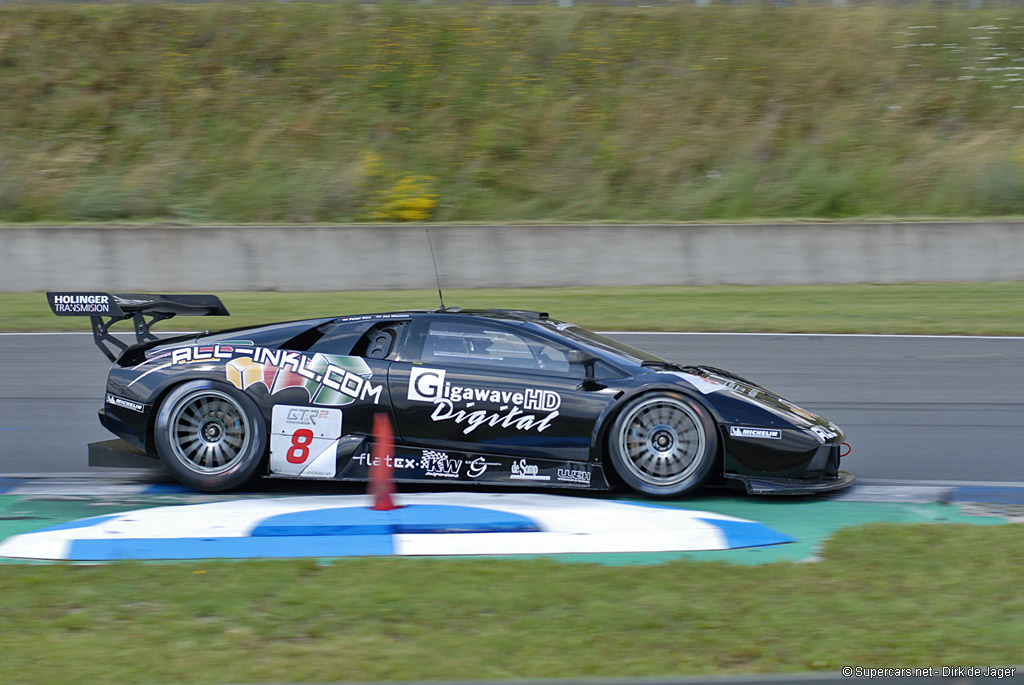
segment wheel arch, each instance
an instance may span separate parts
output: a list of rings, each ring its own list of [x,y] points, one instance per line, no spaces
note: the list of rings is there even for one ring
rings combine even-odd
[[[148,412],[145,439],[147,452],[157,456],[155,440],[155,428],[160,409],[169,394],[177,387],[192,380],[199,380],[195,378],[182,377],[178,377],[169,381],[159,388],[151,400],[151,410]]]
[[[665,393],[675,394],[694,401],[706,410],[711,417],[717,439],[712,477],[721,477],[724,461],[725,442],[720,413],[697,392],[668,383],[659,383],[631,388],[625,391],[601,413],[598,419],[599,428],[594,434],[590,448],[591,460],[601,464],[605,472],[616,481],[620,481],[610,460],[608,445],[609,433],[616,419],[626,406],[630,404],[633,400],[648,394]]]
[[[674,393],[688,398],[702,405],[711,415],[720,439],[722,435],[722,417],[715,407],[702,398],[701,394],[678,386],[666,383],[646,385],[624,390],[616,397],[614,402],[608,405],[597,418],[598,430],[593,433],[590,448],[591,461],[603,461],[603,447],[606,441],[608,432],[616,417],[630,401],[642,395],[660,392]]]
[[[234,388],[251,399],[257,406],[268,430],[269,430],[271,416],[262,398],[240,389],[223,379],[195,373],[189,373],[171,376],[159,385],[147,401],[151,406],[151,410],[148,412],[145,439],[147,450],[152,454],[156,455],[154,437],[156,424],[160,409],[167,398],[174,390],[182,385],[195,381],[206,381],[216,386]]]

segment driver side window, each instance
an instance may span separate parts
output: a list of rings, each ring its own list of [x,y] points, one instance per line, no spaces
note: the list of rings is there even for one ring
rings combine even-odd
[[[544,340],[487,323],[468,321],[440,321],[431,321],[425,336],[421,359],[425,362],[479,365],[494,368],[546,371],[558,373],[567,373],[570,367],[565,350]]]

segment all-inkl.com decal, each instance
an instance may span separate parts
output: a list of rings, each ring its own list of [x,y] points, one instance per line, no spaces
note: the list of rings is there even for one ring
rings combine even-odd
[[[361,357],[317,353],[309,357],[298,352],[257,347],[216,344],[212,345],[177,348],[171,352],[171,364],[183,364],[200,361],[225,361],[226,380],[243,391],[257,384],[263,384],[271,395],[288,388],[299,387],[306,389],[313,405],[342,406],[360,400],[379,404],[384,386],[371,383],[372,371]]]

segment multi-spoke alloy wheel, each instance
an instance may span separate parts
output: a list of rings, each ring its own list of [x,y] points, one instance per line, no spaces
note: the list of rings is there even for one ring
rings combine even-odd
[[[206,381],[195,381],[176,387],[160,406],[155,427],[154,440],[163,462],[174,475],[187,484],[200,490],[215,491],[236,487],[249,478],[261,462],[266,440],[266,429],[261,415],[252,400],[233,388]]]
[[[680,494],[698,488],[710,474],[717,449],[717,435],[713,422],[703,407],[685,396],[665,393],[655,393],[636,398],[625,406],[614,422],[609,440],[610,454],[615,470],[626,483],[635,489],[648,494],[667,496]]]
[[[187,396],[174,405],[169,422],[169,435],[171,446],[177,459],[188,468],[202,474],[213,475],[228,470],[245,451],[252,438],[252,432],[249,421],[239,404],[226,394],[216,390],[199,390]]]

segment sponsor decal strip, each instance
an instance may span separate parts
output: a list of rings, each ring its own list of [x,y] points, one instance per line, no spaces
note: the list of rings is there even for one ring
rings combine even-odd
[[[422,449],[396,447],[392,453],[383,457],[384,465],[391,467],[397,480],[429,480],[434,479],[467,482],[502,484],[556,483],[568,487],[589,487],[593,481],[596,486],[602,487],[603,476],[599,466],[590,463],[463,453],[450,450]],[[372,457],[372,445],[367,444],[362,452],[353,457],[338,476],[342,479],[366,479],[371,467],[380,464],[380,458]]]

